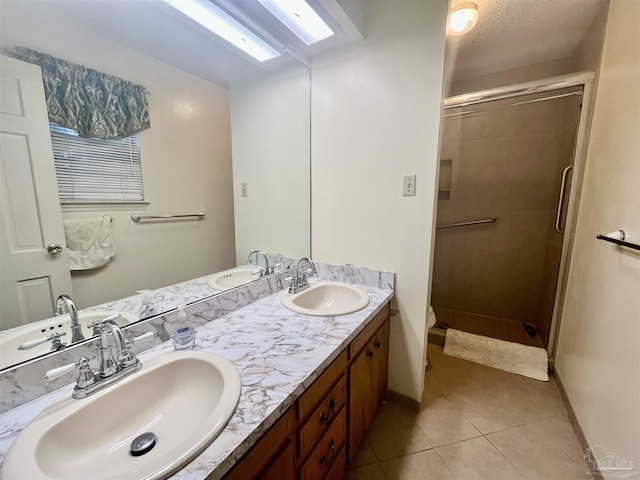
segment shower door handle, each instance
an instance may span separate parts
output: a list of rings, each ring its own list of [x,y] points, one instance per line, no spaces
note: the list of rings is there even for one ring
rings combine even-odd
[[[564,170],[562,174],[560,195],[559,195],[557,211],[555,224],[555,228],[556,232],[560,234],[564,234],[565,230],[561,226],[561,220],[564,203],[564,199],[566,186],[566,182],[569,172],[573,169],[573,165],[568,165]]]

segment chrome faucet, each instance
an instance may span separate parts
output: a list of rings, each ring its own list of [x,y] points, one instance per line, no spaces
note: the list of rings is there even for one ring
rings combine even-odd
[[[155,337],[155,333],[149,332],[128,341],[126,340],[124,334],[113,320],[107,319],[96,323],[100,330],[100,365],[98,373],[93,373],[88,362],[95,357],[80,357],[78,361],[70,364],[47,371],[42,378],[43,382],[48,382],[77,369],[78,373],[77,380],[72,396],[75,400],[85,398],[103,389],[125,377],[141,369],[142,365],[140,361],[131,350],[130,346],[134,343],[151,339]]]
[[[249,255],[247,259],[247,263],[251,265],[251,260],[253,256],[260,255],[264,258],[265,268],[260,270],[260,278],[274,273],[275,266],[270,268],[267,256],[263,252],[255,250],[257,251],[252,251]],[[256,263],[257,267],[259,265]]]
[[[293,276],[286,279],[289,283],[289,293],[295,294],[305,289],[309,286],[307,275],[308,271],[311,270],[312,274],[318,276],[314,265],[309,258],[303,257],[298,262]],[[301,266],[306,263],[312,268],[301,271]]]
[[[100,329],[100,363],[99,372],[95,375],[90,369],[88,359],[82,357],[77,364],[79,368],[78,380],[73,393],[73,398],[78,399],[84,398],[98,391],[139,370],[142,365],[130,348],[130,344],[114,320],[107,320],[101,322],[97,322]]]
[[[77,309],[75,304],[69,296],[65,295],[60,295],[56,301],[55,315],[62,315],[66,313],[70,314],[71,324],[71,330],[72,336],[71,343],[79,342],[85,339],[82,333],[82,329],[78,319]]]

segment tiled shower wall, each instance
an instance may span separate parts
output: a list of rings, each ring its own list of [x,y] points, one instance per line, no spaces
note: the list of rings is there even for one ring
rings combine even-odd
[[[579,112],[580,97],[575,96],[532,104],[445,118],[441,152],[441,169],[437,221],[438,225],[494,217],[500,217],[500,223],[467,227],[437,230],[432,295],[432,303],[439,321],[455,324],[457,319],[484,316],[535,324],[548,337],[562,237],[553,228],[562,170],[572,162],[572,152]],[[482,107],[501,105],[496,102]]]

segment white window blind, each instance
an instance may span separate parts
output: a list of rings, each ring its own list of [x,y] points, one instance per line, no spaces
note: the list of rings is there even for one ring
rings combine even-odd
[[[81,137],[73,130],[50,123],[50,128],[58,187],[61,201],[144,201],[140,153],[137,134],[123,139],[109,140]]]

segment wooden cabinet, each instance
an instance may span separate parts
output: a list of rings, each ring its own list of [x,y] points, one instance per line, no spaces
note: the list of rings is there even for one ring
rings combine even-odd
[[[364,435],[385,395],[387,388],[389,341],[389,303],[381,311],[314,382],[276,423],[238,463],[224,480],[247,480],[252,479],[273,480],[340,480],[346,471],[347,459],[352,459],[364,439]]]
[[[268,479],[279,480],[295,480],[294,462],[294,449],[292,433],[295,427],[295,416],[293,410],[289,409],[252,448],[225,477],[226,480]]]
[[[349,378],[349,461],[353,459],[362,443],[366,431],[370,425],[376,412],[386,393],[388,377],[389,321],[383,317],[376,332],[356,355],[350,365],[348,374]]]

